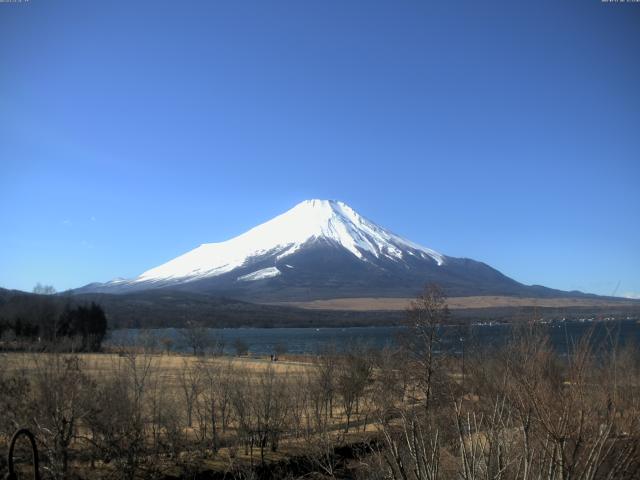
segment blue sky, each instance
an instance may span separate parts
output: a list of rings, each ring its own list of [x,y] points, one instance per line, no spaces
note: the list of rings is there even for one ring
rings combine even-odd
[[[640,294],[640,4],[608,4],[595,0],[411,2],[301,1],[115,1],[104,2],[32,0],[26,3],[0,3],[0,287],[30,290],[36,282],[51,284],[60,290],[120,276],[132,277],[202,243],[226,240],[308,198],[341,199],[367,217],[412,240],[447,254],[482,260],[524,283],[610,294]]]

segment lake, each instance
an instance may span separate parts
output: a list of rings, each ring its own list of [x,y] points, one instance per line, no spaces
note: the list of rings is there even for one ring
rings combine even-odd
[[[211,336],[223,340],[225,353],[235,353],[234,342],[240,340],[248,345],[250,353],[256,355],[269,355],[280,347],[292,354],[312,354],[333,346],[338,350],[344,350],[357,343],[374,348],[381,348],[395,344],[399,336],[407,330],[403,327],[382,327],[314,328],[260,328],[208,329]],[[559,353],[564,353],[586,333],[591,331],[594,344],[611,345],[613,341],[622,344],[630,342],[640,346],[640,323],[634,319],[609,321],[566,321],[538,325],[549,334],[552,343]],[[512,337],[513,327],[508,324],[475,324],[465,327],[449,326],[442,329],[444,339],[442,348],[453,353],[458,353],[462,350],[463,342],[467,345],[500,346],[507,342]],[[172,351],[189,351],[179,328],[149,330],[129,329],[113,330],[104,344],[109,345],[136,345],[149,344],[158,346],[170,339]]]

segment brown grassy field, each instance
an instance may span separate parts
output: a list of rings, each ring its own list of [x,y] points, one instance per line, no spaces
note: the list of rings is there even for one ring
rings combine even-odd
[[[248,370],[256,373],[265,371],[271,367],[279,374],[303,373],[315,368],[311,362],[298,359],[294,361],[284,360],[273,362],[267,357],[198,357],[190,355],[184,355],[156,353],[150,354],[138,355],[137,362],[151,361],[154,368],[160,370],[166,378],[175,376],[187,366],[193,365],[204,362],[215,365],[225,365],[229,364],[236,369]],[[80,353],[73,355],[78,357],[85,366],[85,373],[97,376],[106,375],[113,371],[113,367],[123,361],[125,357],[117,353]],[[0,354],[6,372],[17,369],[34,369],[38,363],[46,363],[51,358],[60,354],[17,352]]]
[[[304,398],[305,382],[315,374],[318,368],[311,357],[297,355],[290,358],[284,356],[275,363],[268,357],[202,357],[184,355],[138,352],[65,354],[53,353],[8,352],[0,353],[1,373],[5,378],[22,377],[36,383],[44,375],[55,374],[59,367],[50,366],[64,364],[64,359],[78,359],[83,373],[99,384],[122,375],[146,377],[145,403],[158,402],[151,397],[159,395],[163,398],[160,403],[164,404],[168,401],[176,415],[185,449],[201,443],[196,409],[205,405],[194,406],[193,427],[187,427],[185,416],[184,372],[195,372],[200,368],[230,372],[232,384],[245,378],[259,393],[261,384],[272,371],[279,382],[276,394]],[[250,453],[238,444],[238,436],[242,435],[237,419],[233,418],[228,425],[226,432],[219,433],[218,441],[223,445],[214,455],[198,452],[197,465],[198,470],[228,471],[239,468],[247,468],[260,462],[257,445]],[[377,430],[374,424],[366,422],[361,424],[365,411],[351,416],[351,431],[345,432],[345,414],[337,399],[326,431],[331,445],[356,442],[365,434]],[[290,433],[280,438],[278,450],[265,449],[265,461],[270,463],[282,461],[295,456],[304,456],[316,451],[318,442],[310,447],[311,438]],[[87,446],[83,441],[74,441],[71,447],[78,459],[73,464],[74,470],[84,476],[95,478],[108,478],[114,475],[113,466],[106,463],[98,462],[98,471],[91,469],[81,453]],[[173,465],[176,461],[167,461],[162,474],[178,474],[183,465]],[[10,431],[0,433],[0,446],[6,446]],[[83,425],[78,425],[80,437],[87,435],[88,429]],[[185,450],[184,464],[189,463],[189,453]],[[203,396],[203,389],[200,385],[198,396]],[[109,404],[109,398],[97,400]],[[153,441],[148,430],[148,444]]]
[[[624,299],[616,300],[612,299],[572,298],[551,298],[547,299],[499,296],[471,296],[467,297],[448,297],[447,302],[450,309],[494,308],[507,307],[538,307],[543,308],[602,307],[638,306],[638,301]],[[407,309],[412,299],[408,298],[372,298],[362,297],[360,298],[345,298],[309,301],[305,302],[279,302],[278,305],[294,306],[307,309],[330,310],[379,311],[398,311]]]

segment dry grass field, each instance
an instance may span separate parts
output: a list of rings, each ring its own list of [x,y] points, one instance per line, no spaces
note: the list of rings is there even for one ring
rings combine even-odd
[[[176,378],[186,367],[204,364],[215,366],[230,366],[235,369],[245,370],[257,373],[272,369],[279,375],[287,375],[298,374],[311,371],[314,367],[310,359],[306,362],[299,359],[294,361],[282,360],[273,363],[269,357],[199,357],[191,355],[148,353],[140,353],[133,356],[138,364],[145,362],[151,362],[152,367],[162,373],[165,378]],[[84,366],[84,372],[95,377],[101,377],[112,374],[115,367],[130,359],[126,354],[116,353],[80,353],[64,355],[68,357],[78,357]],[[0,354],[5,371],[20,370],[28,371],[34,369],[40,364],[49,362],[60,354],[19,352],[12,352]]]
[[[498,296],[470,296],[468,297],[448,297],[447,302],[450,309],[496,308],[505,307],[537,307],[542,308],[603,307],[638,306],[638,301],[622,299],[616,300],[612,299],[572,298],[533,298]],[[410,306],[411,298],[364,298],[345,298],[309,301],[305,302],[281,302],[277,305],[288,305],[307,309],[330,310],[379,311],[396,311],[405,310]]]
[[[29,398],[13,398],[25,404],[33,403],[31,410],[66,410],[64,415],[72,415],[71,411],[97,409],[112,412],[115,419],[120,402],[112,394],[100,395],[100,385],[126,380],[128,394],[136,398],[132,403],[140,410],[124,421],[135,423],[136,416],[144,417],[142,429],[148,450],[155,451],[161,444],[163,449],[173,450],[173,460],[162,455],[153,458],[154,468],[166,475],[179,475],[189,468],[222,472],[249,469],[263,462],[270,464],[292,458],[319,454],[338,445],[361,441],[364,435],[376,431],[369,405],[363,399],[358,412],[350,412],[349,427],[347,432],[344,406],[336,397],[329,416],[320,404],[313,413],[310,395],[320,369],[312,357],[297,356],[273,361],[268,357],[209,357],[124,351],[119,353],[82,353],[78,354],[17,352],[0,353],[0,380],[21,378],[31,385],[42,383],[46,386],[45,403],[36,390],[28,393]],[[69,466],[82,477],[101,478],[118,477],[118,464],[92,460],[86,452],[92,443],[85,440],[93,434],[88,417],[77,421],[76,434],[67,447],[75,459]],[[75,386],[69,378],[69,362],[97,386],[96,397],[88,402],[93,406],[73,406]],[[259,444],[258,438],[269,428],[278,433],[278,448]],[[212,418],[210,410],[212,401],[216,402],[216,449],[212,450]],[[10,430],[0,432],[0,446],[6,446]],[[60,384],[70,382],[57,393],[50,381]],[[264,397],[272,397],[272,402],[263,402]],[[57,398],[71,394],[70,400]],[[56,405],[45,405],[51,400]],[[53,425],[60,419],[51,419]],[[57,439],[48,439],[56,445]]]

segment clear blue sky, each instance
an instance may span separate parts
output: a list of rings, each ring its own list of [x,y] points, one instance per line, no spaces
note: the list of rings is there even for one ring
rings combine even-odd
[[[340,199],[383,226],[443,253],[482,260],[522,282],[610,295],[619,281],[618,294],[640,294],[640,4],[603,4],[599,0],[473,1],[145,1],[32,0],[26,3],[0,3],[0,287],[30,290],[37,281],[53,285],[59,290],[120,276],[132,277],[202,243],[226,240],[308,198]]]

